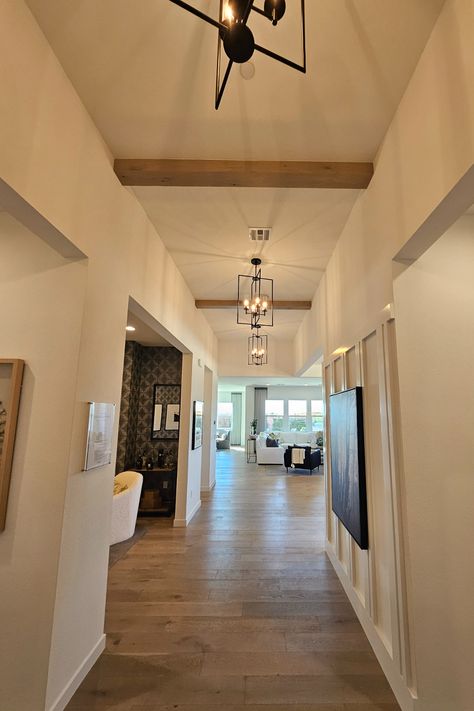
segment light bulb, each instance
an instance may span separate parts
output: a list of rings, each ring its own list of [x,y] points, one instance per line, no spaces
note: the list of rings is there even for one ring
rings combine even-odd
[[[245,298],[247,299],[244,299],[243,304],[245,308],[248,308],[249,304],[249,299]]]
[[[260,297],[256,297],[255,299],[255,303],[258,305],[260,302]]]
[[[234,17],[232,9],[229,3],[228,2],[224,8],[224,17],[230,24],[234,19]]]
[[[263,310],[266,310],[268,306],[268,305],[267,301],[263,301],[262,306]]]

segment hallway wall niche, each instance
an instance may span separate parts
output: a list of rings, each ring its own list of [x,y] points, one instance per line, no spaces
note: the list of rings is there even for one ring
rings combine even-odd
[[[159,394],[162,385],[163,401],[170,397],[180,404],[181,392],[182,353],[172,346],[145,346],[135,341],[127,340],[125,345],[124,366],[124,374],[121,400],[116,469],[117,473],[135,467],[138,456],[150,457],[156,463],[159,451],[163,450],[165,459],[177,462],[178,455],[179,433],[173,431],[162,433],[165,438],[155,439],[151,438],[155,385]],[[168,386],[173,386],[170,393]],[[162,417],[166,416],[165,410]]]

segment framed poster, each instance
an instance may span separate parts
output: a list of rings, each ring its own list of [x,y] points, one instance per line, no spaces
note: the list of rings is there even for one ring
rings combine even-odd
[[[166,416],[165,429],[169,431],[179,430],[179,423],[180,405],[177,403],[172,403],[167,405]]]
[[[86,471],[106,465],[111,463],[112,457],[112,442],[115,411],[115,404],[111,403],[103,403],[89,402],[89,413],[87,439],[86,452],[84,470]]]
[[[356,387],[330,396],[330,412],[329,429],[331,448],[331,475],[332,509],[362,550],[368,548],[368,529],[364,448],[362,387]]]
[[[154,404],[153,425],[153,431],[159,431],[161,428],[162,412],[162,404]]]
[[[0,359],[0,531],[5,530],[5,524],[13,457],[20,398],[24,366],[24,361],[19,359]]]
[[[153,398],[151,418],[151,440],[177,440],[179,436],[180,402],[181,396],[181,388],[180,384],[155,384],[153,387]]]
[[[203,414],[204,403],[201,401],[194,401],[193,406],[193,419],[192,442],[192,449],[199,449],[202,445]]]

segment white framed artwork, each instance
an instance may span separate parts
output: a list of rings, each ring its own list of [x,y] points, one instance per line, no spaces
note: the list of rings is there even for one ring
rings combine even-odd
[[[110,464],[112,459],[112,442],[115,413],[115,403],[105,403],[89,402],[89,412],[87,438],[86,452],[84,470],[86,471]]]

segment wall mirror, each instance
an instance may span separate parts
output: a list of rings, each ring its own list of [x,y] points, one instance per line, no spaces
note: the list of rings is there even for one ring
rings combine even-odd
[[[17,359],[0,359],[0,531],[4,530],[5,524],[14,447],[24,365],[24,361]]]

